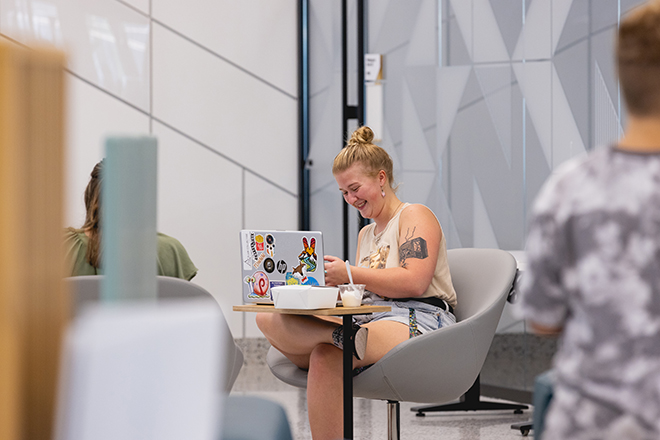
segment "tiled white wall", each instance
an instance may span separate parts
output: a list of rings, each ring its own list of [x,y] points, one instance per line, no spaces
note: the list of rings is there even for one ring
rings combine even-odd
[[[298,229],[298,188],[297,173],[298,147],[297,0],[189,0],[181,3],[170,0],[0,0],[0,40],[28,46],[44,41],[65,49],[68,55],[68,116],[67,121],[68,153],[66,225],[80,226],[85,218],[82,196],[90,171],[103,154],[103,138],[109,134],[153,134],[159,141],[158,229],[181,240],[200,272],[193,281],[210,291],[219,302],[235,337],[260,337],[253,316],[232,312],[230,307],[241,302],[238,233],[241,228],[267,228]]]

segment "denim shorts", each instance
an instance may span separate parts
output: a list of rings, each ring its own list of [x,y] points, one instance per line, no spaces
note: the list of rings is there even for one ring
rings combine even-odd
[[[417,331],[422,334],[456,323],[456,317],[450,312],[446,311],[439,307],[426,303],[412,300],[408,301],[403,301],[374,299],[373,302],[369,301],[369,305],[377,305],[390,306],[392,310],[388,312],[383,312],[366,315],[356,315],[353,319],[358,324],[363,324],[383,320],[400,322],[408,326],[410,323],[410,308],[414,309],[417,322]]]

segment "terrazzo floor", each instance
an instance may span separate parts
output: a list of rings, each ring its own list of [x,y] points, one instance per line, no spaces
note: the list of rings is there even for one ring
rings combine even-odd
[[[523,437],[519,430],[510,429],[512,424],[529,420],[531,416],[531,409],[518,416],[511,411],[493,411],[446,413],[430,413],[423,417],[418,417],[409,409],[420,404],[402,402],[400,411],[401,427],[401,439],[421,440],[429,439],[455,440],[473,440],[480,439],[489,440],[533,438],[533,430],[528,437]],[[295,388],[281,382],[271,374],[266,364],[250,357],[253,361],[244,365],[232,391],[235,395],[252,395],[272,400],[281,404],[285,409],[295,440],[311,440],[307,415],[305,390]],[[386,402],[358,398],[354,399],[354,438],[360,440],[387,438],[387,419]]]

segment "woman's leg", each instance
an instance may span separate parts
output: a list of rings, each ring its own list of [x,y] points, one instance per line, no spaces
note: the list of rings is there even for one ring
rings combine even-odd
[[[332,344],[332,333],[341,323],[341,319],[334,317],[323,317],[267,313],[258,313],[256,319],[257,325],[269,342],[300,368],[309,368],[309,357],[314,347],[320,344]]]
[[[338,439],[343,438],[343,351],[329,344],[319,344],[313,349],[309,358],[309,371],[307,385],[308,411],[313,440]],[[373,364],[381,358],[396,345],[408,339],[408,326],[399,322],[389,321],[379,321],[363,325],[369,328],[369,333],[365,358],[361,360],[353,359],[354,368]]]

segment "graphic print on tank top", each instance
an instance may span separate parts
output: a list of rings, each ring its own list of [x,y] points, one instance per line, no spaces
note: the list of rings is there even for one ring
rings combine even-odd
[[[381,247],[374,253],[368,256],[363,258],[360,265],[364,266],[366,263],[368,268],[375,269],[382,269],[386,268],[387,259],[389,255],[390,249],[390,245],[386,245]]]

